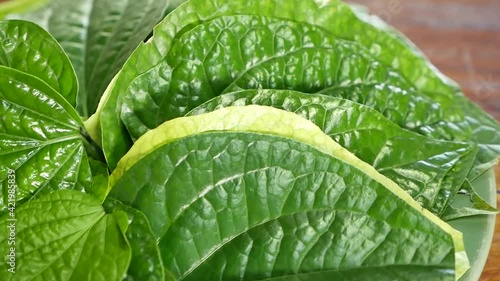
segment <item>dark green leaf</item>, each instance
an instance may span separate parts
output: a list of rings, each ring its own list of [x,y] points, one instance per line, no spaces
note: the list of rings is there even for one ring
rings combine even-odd
[[[10,232],[6,231],[0,231],[0,242],[2,246],[2,257],[7,256],[10,247],[14,248],[16,256],[15,263],[15,273],[11,274],[7,271],[10,265],[3,261],[0,267],[2,274],[2,280],[44,280],[98,280],[121,281],[130,261],[130,248],[124,235],[126,229],[122,228],[124,213],[118,213],[106,215],[99,201],[88,195],[75,191],[65,190],[55,192],[33,200],[17,208],[15,212],[15,222],[11,221],[12,217],[7,214],[0,218],[1,226],[14,226],[15,236],[15,244],[8,244]]]
[[[34,76],[40,79],[46,83],[62,96],[73,106],[75,106],[78,92],[78,85],[74,70],[69,59],[61,47],[52,36],[40,27],[33,23],[19,20],[9,20],[7,21],[0,21],[0,65],[18,70]]]
[[[138,138],[148,130],[156,127],[166,120],[181,116],[194,107],[207,100],[224,92],[235,89],[260,87],[269,88],[288,88],[311,92],[333,85],[347,85],[351,83],[389,81],[409,87],[397,74],[371,60],[360,46],[331,36],[320,28],[303,23],[288,22],[284,24],[283,20],[251,16],[235,16],[218,18],[198,26],[187,32],[177,40],[167,58],[146,74],[136,78],[121,102],[121,117],[133,139]],[[104,138],[103,148],[111,154],[118,149],[108,138]],[[201,34],[207,35],[201,41]],[[275,38],[270,41],[265,38]],[[152,89],[147,92],[143,89]],[[103,130],[104,135],[108,134]]]
[[[109,214],[118,211],[122,211],[126,213],[128,218],[128,227],[125,235],[131,247],[132,255],[130,266],[127,272],[127,276],[122,280],[131,281],[135,280],[140,281],[144,280],[153,281],[164,281],[164,276],[163,267],[156,239],[150,227],[147,219],[142,212],[123,204],[117,200],[109,198],[104,202],[104,207]]]
[[[87,117],[95,111],[101,96],[109,83],[119,70],[133,51],[145,38],[156,23],[160,20],[167,5],[166,0],[121,0],[117,1],[101,0],[83,0],[79,1],[67,0],[50,1],[50,3],[38,10],[27,14],[11,15],[10,18],[21,18],[35,21],[51,33],[59,42],[70,58],[76,70],[80,86],[78,102],[78,109],[81,115]]]
[[[207,113],[228,106],[243,106],[251,104],[270,106],[298,114],[314,123],[334,140],[399,185],[424,207],[440,216],[454,198],[465,179],[473,163],[477,150],[474,146],[467,144],[434,140],[402,129],[373,109],[348,100],[321,95],[279,90],[247,90],[219,96],[199,106],[187,115]]]
[[[317,23],[325,20],[334,14],[334,9],[329,9],[329,5],[323,5],[311,0],[279,0],[275,1],[245,0],[219,1],[191,0],[180,6],[163,21],[155,30],[155,34],[149,44],[141,45],[132,55],[117,78],[115,85],[109,88],[108,94],[104,97],[103,106],[97,113],[98,122],[93,122],[88,130],[95,131],[101,130],[102,136],[101,141],[109,166],[114,170],[118,161],[133,144],[126,129],[120,121],[123,97],[127,95],[127,90],[136,78],[141,77],[140,81],[134,82],[136,90],[140,90],[143,97],[145,90],[154,95],[165,88],[165,81],[159,77],[163,71],[161,67],[155,67],[164,60],[172,47],[176,38],[198,25],[224,15],[245,14],[254,14],[293,20],[300,22],[308,22]],[[328,22],[325,27],[332,26]]]
[[[304,91],[322,87],[329,84],[327,79],[342,78],[347,85],[359,82],[359,77],[367,82],[374,78],[429,99],[432,105],[440,107],[446,113],[461,116],[460,120],[439,120],[445,122],[461,122],[465,132],[486,128],[487,133],[467,134],[463,137],[459,130],[438,130],[434,137],[440,139],[478,142],[481,147],[476,170],[480,173],[496,159],[500,137],[497,123],[482,124],[489,117],[481,111],[470,111],[461,103],[457,103],[454,84],[442,76],[417,50],[395,33],[372,25],[357,17],[350,8],[339,1],[318,2],[311,0],[290,1],[286,0],[264,1],[249,0],[219,1],[192,0],[182,5],[165,19],[156,30],[155,35],[148,45],[141,46],[132,56],[106,98],[106,102],[96,118],[100,119],[104,151],[112,169],[118,160],[128,150],[134,139],[141,135],[153,123],[173,113],[157,110],[165,102],[157,96],[175,86],[183,90],[174,99],[184,105],[173,110],[188,110],[192,102],[197,103],[210,96],[210,92],[195,93],[192,88],[203,88],[207,82],[216,90],[229,81],[219,80],[228,76],[233,84],[229,91],[241,88],[284,88]],[[329,57],[310,51],[283,58],[282,65],[277,62],[261,66],[260,71],[243,68],[246,74],[235,81],[240,73],[238,61],[233,60],[238,52],[243,58],[247,54],[254,54],[255,59],[262,53],[270,52],[275,40],[273,34],[249,32],[247,45],[231,41],[233,35],[237,36],[241,30],[218,28],[227,31],[219,34],[216,27],[210,30],[191,42],[199,45],[191,47],[185,46],[184,52],[189,53],[189,49],[208,45],[207,55],[181,64],[185,71],[193,67],[186,80],[179,79],[181,69],[173,70],[170,61],[181,59],[171,55],[173,46],[188,32],[223,15],[250,14],[292,20],[302,25],[306,22],[323,28],[324,36],[311,42],[321,44],[323,40],[341,38],[357,42],[366,47],[366,54],[362,55],[364,48],[357,47],[356,56],[345,60],[343,76],[338,77],[335,67],[330,73],[325,60]],[[118,117],[124,115],[148,115],[146,111],[161,112],[158,118],[145,118],[148,120],[129,120],[128,129],[132,131],[132,139]],[[145,108],[143,112],[134,112],[122,107],[124,97],[133,97]],[[277,39],[289,44],[300,32],[287,23],[289,41],[278,36]],[[207,66],[208,73],[217,74],[216,80],[207,80],[200,66],[212,59]],[[224,54],[231,56],[231,61],[217,64],[213,59],[220,54],[221,60]],[[471,119],[480,123],[479,128],[463,118],[464,109]],[[314,84],[320,80],[311,78],[318,72],[326,76],[324,81]],[[346,57],[352,53],[349,47],[338,51]],[[367,66],[375,77],[366,77]],[[459,132],[459,136],[439,135]],[[204,44],[204,39],[210,40],[215,44]],[[485,138],[485,134],[493,134],[494,138]],[[250,67],[258,62],[248,61]],[[388,71],[387,66],[393,67],[395,71]],[[365,63],[361,57],[365,57],[370,64]],[[284,66],[285,59],[292,64]],[[224,69],[216,68],[224,64]],[[294,68],[294,63],[301,66]],[[253,33],[255,41],[251,41]],[[282,50],[287,48],[284,43]],[[139,111],[143,109],[132,108]]]
[[[446,110],[439,104],[434,102],[429,97],[423,96],[412,90],[405,90],[386,83],[380,84],[362,84],[347,86],[336,86],[325,89],[319,92],[321,94],[349,99],[369,106],[384,114],[388,118],[402,127],[435,139],[470,142],[477,143],[480,148],[473,167],[468,177],[472,181],[497,163],[497,157],[500,153],[500,128],[495,120],[484,114],[480,108],[463,97],[456,97],[453,103],[460,104],[469,112],[474,112],[476,117],[468,116],[464,118],[463,111],[450,108]]]
[[[26,200],[33,196],[60,189],[72,189],[84,191],[90,186],[91,172],[85,150],[85,141],[80,132],[82,125],[80,118],[68,102],[44,82],[33,76],[8,68],[0,66],[0,178],[2,190],[0,200],[0,213],[6,210],[8,202]],[[8,183],[9,176],[15,178],[16,190],[15,198],[9,198],[8,191],[13,186]]]
[[[346,86],[337,86],[329,87],[317,92],[319,94],[347,99],[370,107],[380,112],[387,118],[401,127],[418,133],[424,135],[429,135],[429,132],[434,132],[436,124],[445,120],[450,123],[461,123],[464,119],[463,112],[444,108],[438,103],[434,103],[431,98],[421,95],[417,92],[411,89],[402,89],[396,86],[383,82],[384,83],[366,84],[357,84]],[[460,137],[446,133],[435,134],[436,139],[455,140],[459,140],[466,141],[468,137],[465,131]]]
[[[456,140],[471,141],[479,144],[480,148],[474,167],[468,177],[472,181],[495,165],[500,154],[500,125],[489,115],[476,105],[470,102],[463,94],[456,83],[444,75],[428,61],[420,50],[407,38],[401,33],[388,25],[377,17],[361,12],[355,14],[363,22],[350,25],[349,29],[337,34],[345,38],[353,38],[370,49],[371,53],[383,62],[397,69],[419,90],[425,93],[432,98],[437,95],[443,95],[453,96],[457,99],[456,103],[465,114],[466,118],[459,124],[444,119],[429,135],[439,138],[449,139],[450,137]],[[331,2],[341,2],[335,0]]]
[[[266,280],[271,277],[285,276],[291,280],[299,275],[305,278],[337,278],[341,274],[357,276],[358,280],[367,280],[370,269],[363,273],[362,268],[376,268],[381,280],[398,276],[407,281],[418,276],[432,280],[453,279],[453,257],[449,256],[451,264],[443,268],[434,264],[441,248],[448,243],[444,239],[454,237],[457,276],[461,276],[465,270],[460,234],[419,205],[393,182],[376,172],[374,168],[358,159],[331,139],[312,123],[294,114],[271,107],[253,106],[225,108],[207,114],[176,119],[165,123],[141,137],[121,161],[111,177],[111,196],[142,211],[148,218],[154,232],[159,239],[164,265],[180,280],[231,280],[239,276],[245,280]],[[432,246],[433,236],[441,231],[448,233]]]

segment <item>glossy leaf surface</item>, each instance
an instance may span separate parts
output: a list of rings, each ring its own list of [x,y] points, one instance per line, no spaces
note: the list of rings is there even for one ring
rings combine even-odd
[[[313,122],[335,141],[353,153],[359,158],[371,165],[380,172],[397,183],[424,207],[439,215],[444,211],[454,198],[465,179],[473,163],[477,151],[474,146],[464,143],[447,142],[434,140],[402,129],[371,108],[343,99],[321,95],[279,90],[247,90],[219,96],[195,108],[190,114],[200,114],[209,112],[228,106],[242,106],[253,104],[269,106],[295,113]]]
[[[67,101],[44,82],[30,75],[8,68],[0,67],[0,179],[1,183],[0,212],[5,211],[8,202],[15,202],[27,200],[33,196],[47,193],[53,190],[68,189],[87,191],[92,177],[85,149],[86,140],[81,135],[82,122],[76,112]],[[9,198],[8,191],[12,186],[8,182],[9,175],[14,176],[16,191],[14,198]]]
[[[185,33],[176,41],[167,58],[148,73],[135,79],[123,101],[121,108],[121,118],[133,139],[137,139],[148,130],[156,127],[166,120],[180,116],[201,103],[226,91],[237,89],[258,87],[296,89],[308,92],[314,92],[333,85],[348,85],[352,83],[389,81],[409,87],[399,75],[373,61],[358,44],[333,37],[320,28],[308,24],[254,16],[235,16],[218,18],[200,25]],[[109,148],[107,137],[103,144],[105,152],[115,150],[119,147]],[[212,36],[199,37],[201,34],[211,34]],[[275,40],[266,40],[271,37]]]
[[[383,176],[336,143],[312,123],[294,114],[269,107],[247,106],[221,109],[207,114],[176,119],[168,122],[144,135],[121,161],[111,178],[111,196],[142,211],[149,219],[154,232],[160,240],[160,246],[165,267],[181,280],[198,280],[205,275],[211,279],[232,278],[245,275],[251,280],[283,275],[291,278],[303,270],[301,262],[310,254],[311,259],[306,272],[322,278],[338,277],[336,270],[346,274],[341,265],[343,260],[350,260],[356,268],[371,258],[365,255],[342,255],[343,242],[320,235],[315,240],[304,239],[313,232],[305,231],[303,240],[297,232],[289,234],[291,241],[298,239],[305,243],[267,250],[269,259],[258,253],[254,260],[246,258],[244,264],[238,257],[248,257],[249,253],[236,250],[247,249],[241,238],[257,236],[270,237],[260,241],[251,240],[248,249],[270,246],[274,241],[268,227],[294,221],[305,227],[309,221],[313,225],[322,222],[326,213],[333,220],[337,213],[336,206],[350,218],[352,213],[366,223],[342,222],[339,229],[324,228],[326,232],[343,233],[354,224],[357,234],[360,227],[371,225],[363,217],[365,212],[388,212],[382,220],[389,225],[395,222],[391,215],[415,212],[452,237],[455,250],[457,276],[461,276],[466,268],[460,234],[419,205],[393,182]],[[373,184],[388,192],[383,197],[390,196],[377,203],[371,189]],[[289,261],[290,271],[272,267],[282,250],[284,262]],[[397,211],[383,207],[395,202],[403,203],[406,207]],[[454,279],[442,271],[431,278]],[[326,257],[323,251],[311,250],[316,246],[320,249],[333,247]],[[407,228],[414,235],[419,223]],[[409,266],[402,266],[409,272],[420,274]],[[322,236],[326,240],[324,245],[316,244]],[[364,281],[367,277],[358,271],[356,275]],[[388,278],[392,274],[383,272],[380,278]],[[261,267],[247,269],[249,263]],[[341,267],[324,271],[330,265]],[[413,220],[407,216],[403,221],[408,222]],[[382,260],[378,257],[372,260],[377,263]],[[370,180],[358,182],[367,176]],[[297,251],[297,255],[292,255],[289,251]],[[429,267],[425,272],[433,275]],[[343,205],[343,199],[351,202]],[[278,229],[282,234],[286,229]]]
[[[98,113],[103,133],[103,146],[110,165],[114,169],[118,160],[127,150],[137,136],[130,138],[119,118],[122,114],[130,114],[129,110],[122,110],[123,97],[131,94],[139,98],[144,98],[143,102],[152,102],[147,95],[153,96],[168,87],[170,80],[164,78],[170,75],[168,67],[163,64],[176,41],[186,33],[197,26],[225,15],[248,14],[291,20],[320,26],[332,36],[358,42],[364,46],[373,60],[394,68],[405,79],[397,78],[391,84],[398,86],[405,81],[404,90],[416,89],[419,96],[430,98],[433,105],[437,105],[450,114],[457,114],[463,119],[441,120],[451,126],[456,122],[462,122],[460,129],[445,130],[441,128],[432,136],[438,139],[468,141],[479,143],[481,148],[476,165],[469,178],[474,178],[493,164],[499,153],[500,136],[498,124],[479,109],[470,109],[466,102],[457,103],[454,84],[443,76],[404,38],[391,30],[378,26],[359,18],[350,8],[339,1],[316,1],[312,0],[298,1],[213,1],[191,0],[181,6],[164,20],[155,31],[155,35],[149,44],[140,47],[134,53],[105,99],[107,103]],[[214,44],[213,49],[221,49],[225,46],[236,52],[240,51],[243,55],[257,46],[259,50],[267,50],[267,46],[272,40],[258,40],[247,46]],[[247,79],[253,87],[271,87],[275,83],[279,84],[284,82],[267,76],[262,77],[250,75]],[[305,84],[291,89],[304,91]],[[308,78],[313,71],[303,71]],[[218,87],[220,81],[209,81]],[[313,69],[317,64],[316,60],[310,64]],[[197,79],[188,82],[197,85]],[[206,37],[217,37],[217,33],[212,34]],[[191,93],[185,93],[184,98],[189,97]],[[180,87],[189,87],[181,82]],[[293,38],[294,30],[288,34]],[[154,111],[158,105],[149,108]],[[459,100],[464,97],[458,94]],[[468,118],[464,119],[464,111]],[[191,78],[198,77],[195,73]],[[228,39],[221,36],[221,40]]]
[[[52,36],[40,27],[31,22],[16,20],[8,20],[4,21],[0,21],[0,65],[14,69],[34,76],[42,80],[62,96],[73,106],[75,106],[78,92],[78,85],[74,70],[69,59],[61,47]]]
[[[56,280],[100,280],[121,281],[130,261],[130,248],[124,235],[126,229],[127,219],[124,213],[106,214],[99,201],[90,196],[76,191],[65,190],[55,192],[33,200],[17,208],[15,214],[16,222],[9,221],[10,216],[7,214],[0,218],[0,223],[5,226],[15,224],[15,243],[12,247],[16,249],[15,274],[8,272],[9,265],[4,262],[0,265],[2,272],[2,280],[33,280],[37,281]],[[0,236],[0,242],[4,245],[8,245],[9,237],[9,231],[1,231]],[[10,247],[1,247],[2,256],[7,256]]]

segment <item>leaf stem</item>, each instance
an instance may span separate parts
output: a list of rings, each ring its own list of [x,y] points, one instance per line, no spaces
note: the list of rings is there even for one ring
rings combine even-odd
[[[105,157],[103,152],[102,150],[97,144],[90,136],[83,127],[80,127],[80,133],[83,138],[85,147],[88,154],[90,158],[100,161],[104,163],[106,163]]]

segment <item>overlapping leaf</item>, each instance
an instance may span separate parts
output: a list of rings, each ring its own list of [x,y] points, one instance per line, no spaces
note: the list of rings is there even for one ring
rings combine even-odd
[[[0,121],[0,177],[2,192],[0,200],[0,212],[5,211],[9,199],[15,202],[28,199],[33,196],[43,194],[53,190],[64,189],[86,190],[90,183],[92,177],[85,147],[88,143],[81,132],[83,125],[76,112],[67,101],[44,82],[33,76],[8,68],[0,66]],[[8,191],[12,186],[7,181],[9,173],[14,174],[17,192],[15,198],[8,198]]]
[[[70,105],[75,106],[78,92],[78,85],[74,70],[69,59],[61,47],[52,36],[40,27],[33,23],[25,21],[15,20],[7,20],[5,21],[0,21],[0,65],[17,70],[36,77],[43,81],[66,99]]]
[[[165,280],[164,275],[164,270],[156,239],[149,225],[147,218],[139,211],[112,198],[108,198],[104,203],[104,207],[109,213],[113,213],[117,211],[121,211],[126,213],[128,218],[128,227],[125,234],[132,251],[132,255],[127,274],[122,280],[127,281],[140,281],[144,280],[153,281],[161,281]]]
[[[236,278],[244,280],[292,280],[296,278],[313,278],[317,280],[329,280],[342,277],[363,280],[377,276],[377,280],[393,280],[395,275],[401,280],[427,279],[454,280],[455,261],[460,264],[461,257],[452,253],[462,247],[450,239],[459,239],[454,230],[423,209],[396,185],[353,156],[311,123],[294,114],[267,107],[248,106],[240,108],[227,108],[209,114],[173,120],[148,133],[138,141],[119,165],[112,177],[114,185],[111,195],[140,210],[149,218],[154,232],[160,240],[159,244],[165,266],[180,280],[228,280]],[[459,264],[457,276],[461,276],[462,268]]]
[[[167,0],[147,0],[143,1],[125,0],[116,1],[100,0],[85,0],[81,1],[63,0],[52,1],[39,9],[30,13],[8,16],[12,18],[20,18],[35,21],[51,33],[58,41],[69,56],[75,68],[80,86],[78,102],[78,110],[82,116],[87,117],[95,111],[101,96],[109,83],[125,62],[133,51],[146,37],[154,25],[160,20],[167,5]]]
[[[119,104],[121,118],[133,139],[138,138],[149,129],[154,128],[166,120],[180,116],[201,103],[226,91],[231,91],[236,89],[260,87],[297,89],[308,92],[314,92],[333,85],[347,85],[361,82],[372,83],[386,81],[409,88],[402,77],[387,68],[379,65],[369,57],[362,47],[357,44],[333,37],[323,30],[312,25],[277,19],[252,16],[234,16],[232,17],[221,17],[199,25],[186,32],[178,38],[165,59],[147,73],[136,78]],[[123,142],[114,140],[116,129],[103,130],[103,145],[108,161],[112,167]],[[100,121],[107,124],[113,120],[103,116]],[[119,87],[119,77],[113,88]]]
[[[129,109],[122,109],[123,97],[135,96],[145,103],[151,103],[152,97],[165,90],[171,81],[167,78],[172,70],[165,63],[174,44],[186,33],[200,25],[225,15],[246,14],[271,17],[319,26],[333,38],[341,38],[357,42],[364,46],[372,62],[380,62],[369,67],[391,66],[400,77],[387,82],[405,90],[415,91],[419,96],[428,98],[433,104],[442,108],[446,114],[443,119],[432,128],[432,134],[425,131],[420,132],[439,139],[477,142],[481,147],[475,167],[470,176],[472,180],[495,162],[499,152],[500,136],[497,123],[486,114],[477,108],[472,107],[462,95],[458,95],[459,102],[455,102],[457,90],[451,82],[443,77],[424,57],[401,36],[388,29],[381,29],[367,21],[358,17],[350,8],[339,1],[316,1],[312,0],[298,1],[227,1],[217,0],[211,1],[191,0],[181,6],[160,24],[150,44],[140,47],[132,56],[106,98],[107,103],[99,114],[103,135],[105,151],[111,167],[115,167],[118,160],[127,150],[137,136],[130,138],[119,118],[123,114],[130,114]],[[264,87],[283,86],[304,91],[308,84],[294,88],[286,83],[287,81],[273,80],[273,76],[258,77],[270,69],[263,67],[261,73],[255,70],[232,85],[242,84],[247,87]],[[239,52],[243,55],[258,46],[257,50],[266,50],[272,40],[258,40],[247,46],[229,45],[235,53]],[[317,58],[309,64],[302,67],[307,78],[321,62],[321,58]],[[188,88],[197,84],[198,80],[194,79],[186,84],[179,82],[178,86]],[[362,71],[344,79],[365,78]],[[210,40],[217,36],[218,32],[203,34]],[[179,96],[178,100],[188,97],[192,98],[190,92],[184,92],[184,97]],[[228,71],[220,70],[222,74],[234,74],[233,80],[239,76]],[[220,81],[208,81],[218,88]],[[214,44],[212,50],[222,49],[220,45]],[[288,69],[292,73],[292,67],[283,66],[280,70]],[[200,73],[189,78],[203,78]],[[290,72],[290,77],[297,79],[301,78],[294,75]],[[145,125],[135,123],[129,127]],[[221,36],[219,42],[228,39]],[[156,111],[158,105],[149,108]],[[294,32],[289,32],[290,37],[294,37]],[[315,87],[325,86],[320,83]],[[457,114],[461,119],[456,120]],[[287,79],[286,75],[280,77]]]
[[[371,50],[371,53],[382,61],[389,64],[400,71],[417,89],[431,97],[444,94],[455,97],[457,107],[464,112],[466,117],[458,124],[445,118],[435,125],[434,129],[421,132],[427,135],[439,139],[470,141],[477,143],[480,147],[476,162],[469,175],[469,179],[473,180],[495,165],[500,154],[500,125],[494,119],[478,106],[474,104],[465,97],[456,83],[444,75],[428,61],[420,50],[407,38],[401,33],[387,24],[377,17],[358,10],[354,15],[363,22],[351,27],[350,32],[342,31],[339,35],[349,39],[360,31],[364,36],[354,36],[354,39],[360,42]],[[342,5],[339,0],[330,0],[339,3],[334,5]]]
[[[60,190],[31,201],[17,208],[15,215],[16,222],[10,221],[11,217],[7,214],[0,218],[0,223],[5,226],[14,224],[15,238],[15,244],[8,244],[10,232],[6,231],[0,232],[0,242],[4,245],[11,245],[15,250],[15,273],[10,273],[6,270],[11,266],[4,261],[0,266],[2,273],[2,280],[99,280],[121,281],[130,260],[130,248],[124,235],[127,224],[127,216],[123,213],[105,214],[104,210],[99,201],[88,195],[79,192],[68,190]],[[1,247],[1,255],[6,257],[11,247]]]
[[[454,198],[465,179],[473,163],[477,151],[475,147],[465,143],[459,143],[434,140],[402,129],[371,108],[347,100],[321,95],[306,94],[298,92],[277,90],[248,90],[221,95],[195,108],[190,114],[200,114],[210,112],[228,106],[243,106],[251,104],[270,106],[292,112],[313,122],[334,140],[383,174],[397,183],[424,207],[439,215],[441,215]]]

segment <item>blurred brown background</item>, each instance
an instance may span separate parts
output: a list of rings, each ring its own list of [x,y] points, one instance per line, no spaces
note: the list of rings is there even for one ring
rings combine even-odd
[[[461,85],[466,95],[481,106],[500,121],[500,0],[374,0],[350,0],[369,7],[371,12],[378,15],[407,35],[429,58],[442,72],[456,81]],[[494,242],[489,258],[480,281],[495,281],[500,280],[500,218],[497,218],[497,224]],[[497,188],[500,189],[500,168],[496,168]],[[496,197],[500,207],[500,195]]]

